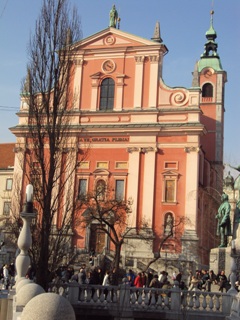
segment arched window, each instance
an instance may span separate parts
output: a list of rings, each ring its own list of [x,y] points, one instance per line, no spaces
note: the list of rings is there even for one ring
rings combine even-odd
[[[104,180],[101,179],[97,181],[96,186],[96,195],[98,200],[104,200],[106,189],[106,184]]]
[[[202,97],[213,97],[213,86],[209,83],[207,83],[203,85],[202,90]]]
[[[107,78],[103,80],[101,84],[100,95],[100,105],[99,109],[102,110],[112,110],[114,105],[114,94],[115,84],[114,80],[110,78]]]

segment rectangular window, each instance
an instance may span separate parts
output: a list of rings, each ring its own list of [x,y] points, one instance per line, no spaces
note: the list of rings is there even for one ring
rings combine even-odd
[[[116,180],[115,185],[115,199],[119,201],[123,200],[124,198],[124,180]]]
[[[87,179],[79,179],[79,186],[78,197],[81,198],[85,197],[87,193]]]
[[[174,161],[168,161],[164,162],[164,169],[178,169],[178,162]]]
[[[79,164],[79,168],[84,169],[89,169],[89,161],[81,161]]]
[[[165,202],[175,202],[175,189],[176,181],[174,180],[166,180],[165,183]]]
[[[99,170],[99,168],[105,169],[108,169],[109,165],[110,164],[106,161],[97,161],[96,166]]]
[[[12,187],[13,179],[12,178],[8,178],[6,181],[6,190],[10,191],[11,189],[12,191]]]
[[[3,215],[10,215],[11,202],[4,202],[3,211]]]
[[[127,169],[128,167],[128,162],[124,161],[116,161],[115,166],[116,169]]]

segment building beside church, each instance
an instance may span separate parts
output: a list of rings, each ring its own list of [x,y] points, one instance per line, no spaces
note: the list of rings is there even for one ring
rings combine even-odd
[[[1,156],[0,163],[0,264],[1,266],[5,263],[12,261],[15,256],[15,249],[8,246],[9,240],[5,231],[6,222],[10,216],[11,212],[12,190],[13,184],[14,162],[15,152],[14,154],[15,143],[2,143],[0,146],[0,152]]]
[[[75,171],[73,193],[86,194],[99,186],[113,186],[112,191],[118,197],[129,200],[131,204],[131,212],[128,225],[131,230],[122,249],[122,256],[136,258],[152,258],[158,252],[161,237],[166,231],[169,221],[175,222],[184,216],[185,222],[181,228],[180,233],[165,243],[162,249],[169,257],[194,262],[199,266],[209,264],[209,250],[217,245],[215,234],[216,228],[215,216],[218,206],[213,199],[212,194],[222,191],[223,161],[224,114],[224,89],[227,78],[217,51],[216,34],[213,25],[213,13],[211,13],[210,26],[206,33],[206,41],[203,52],[194,68],[191,88],[169,87],[163,80],[163,71],[164,59],[168,51],[167,45],[162,41],[159,22],[155,28],[153,38],[148,40],[111,26],[69,46],[69,54],[73,55],[72,64],[73,76],[69,82],[73,97],[72,106],[69,113],[70,137],[78,147],[75,151],[75,159],[79,157],[80,149],[89,148],[87,156]],[[96,224],[92,223],[86,230],[76,230],[73,234],[72,243],[77,249],[88,251],[92,248],[97,252],[108,251],[112,248],[105,233],[96,232]],[[16,135],[16,154],[27,147],[28,101],[26,95],[22,95],[19,116],[19,124],[10,130]],[[147,243],[139,237],[139,230],[146,228]]]

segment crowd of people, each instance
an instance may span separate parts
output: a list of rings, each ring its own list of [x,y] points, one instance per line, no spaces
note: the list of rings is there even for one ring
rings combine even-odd
[[[216,285],[220,292],[227,292],[230,287],[229,279],[223,270],[216,275],[213,270],[198,270],[194,273],[190,271],[187,278],[183,276],[182,272],[173,272],[171,276],[169,275],[167,271],[161,271],[159,274],[151,270],[147,272],[134,272],[131,268],[126,272],[116,273],[116,269],[103,271],[102,267],[91,267],[90,269],[86,268],[86,265],[82,265],[79,270],[74,272],[74,269],[70,267],[66,267],[60,272],[58,272],[52,282],[64,281],[62,282],[76,282],[80,284],[88,284],[108,286],[110,285],[115,286],[124,283],[132,287],[141,288],[147,287],[148,288],[154,288],[171,289],[177,280],[180,289],[185,290],[198,290],[210,292],[212,291],[212,285]],[[240,288],[240,281],[236,283],[236,289]],[[216,290],[216,286],[213,289]],[[185,281],[182,279],[185,278]]]
[[[189,290],[201,290],[211,292],[212,285],[217,285],[220,292],[224,292],[223,291],[227,292],[231,285],[230,284],[229,277],[226,276],[224,270],[222,270],[217,274],[215,274],[213,270],[207,271],[209,270],[197,270],[195,274],[190,273],[189,278],[188,287],[189,285]],[[236,289],[238,289],[237,284],[236,285]]]
[[[90,265],[88,269],[84,263],[77,272],[72,266],[62,266],[57,269],[52,278],[52,283],[65,282],[63,283],[74,282],[81,284],[87,284],[107,286],[111,285],[116,286],[123,283],[127,284],[132,287],[141,288],[147,287],[148,288],[156,288],[171,289],[176,280],[181,290],[200,290],[210,292],[212,291],[212,285],[216,285],[220,292],[227,292],[230,287],[229,277],[226,276],[223,269],[219,273],[215,274],[213,270],[198,270],[194,273],[190,271],[186,280],[186,275],[183,276],[182,272],[173,272],[170,277],[167,271],[161,271],[159,274],[150,269],[148,272],[134,272],[131,268],[126,272],[122,271],[117,273],[115,267],[111,270],[104,270],[99,266],[95,267]],[[14,284],[15,272],[14,262],[8,265],[6,264],[0,268],[0,277],[2,288],[8,289],[10,287]],[[26,278],[33,280],[35,279],[36,270],[33,266],[29,266],[26,276]],[[236,289],[240,291],[240,277],[238,278],[235,284]],[[214,288],[216,291],[216,286]]]

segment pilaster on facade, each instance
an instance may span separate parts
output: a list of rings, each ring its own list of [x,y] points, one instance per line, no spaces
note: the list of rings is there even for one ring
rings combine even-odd
[[[159,65],[159,57],[158,55],[154,55],[149,57],[150,63],[150,70],[149,89],[149,99],[148,104],[149,108],[156,108],[157,106],[157,102],[158,84],[158,79],[159,69],[158,71]]]
[[[216,143],[216,147],[215,158],[217,162],[222,162],[223,158],[223,106],[221,105],[216,105]]]
[[[140,163],[140,148],[134,147],[130,148],[126,148],[129,153],[129,157],[128,164],[129,162],[128,177],[128,186],[127,188],[128,192],[127,197],[128,199],[132,198],[131,215],[129,218],[129,227],[134,228],[136,228],[137,224],[137,214],[138,194],[139,177]]]
[[[184,151],[187,153],[196,152],[198,153],[200,150],[200,148],[198,147],[192,146],[188,146],[190,147],[184,147]]]
[[[134,108],[141,108],[142,103],[143,87],[143,69],[145,57],[141,55],[136,55],[135,58],[135,75],[134,94]]]
[[[198,244],[199,239],[197,235],[196,230],[193,230],[187,227],[189,226],[187,225],[186,224],[183,236],[181,237],[182,251],[182,256],[185,260],[194,262],[196,266],[198,264],[199,260],[198,256],[198,252],[197,247],[198,249]]]
[[[21,99],[20,108],[20,112],[25,112],[29,110],[29,95],[22,95]]]
[[[199,169],[199,147],[195,146],[187,146],[186,148],[185,146],[186,158],[186,190],[185,197],[186,201],[185,208],[185,216],[187,220],[188,222],[189,220],[189,226],[186,227],[193,232],[193,231],[196,232],[197,228],[197,214],[198,210],[197,206],[198,202],[198,193],[199,173],[198,175]]]
[[[144,153],[153,152],[157,152],[158,150],[158,148],[156,147],[141,147],[141,152]]]
[[[124,90],[123,92],[124,85],[124,81],[125,75],[123,74],[119,74],[121,75],[117,75],[116,87],[116,101],[115,110],[117,111],[121,111],[123,107],[123,96]]]
[[[79,107],[81,96],[82,78],[82,73],[83,59],[81,58],[77,58],[79,59],[74,59],[73,62],[75,66],[74,84],[73,90],[74,94],[73,101],[74,109],[78,109]]]
[[[128,153],[139,152],[137,153],[141,152],[141,148],[137,147],[127,147],[127,151]]]
[[[127,150],[128,153],[137,152],[146,153],[153,152],[157,152],[158,150],[158,148],[156,147],[128,147]]]
[[[221,74],[217,74],[216,92],[216,103],[222,103],[223,101],[223,90],[224,86],[223,75]]]
[[[90,111],[96,111],[97,109],[98,90],[99,86],[99,81],[101,74],[99,71],[98,73],[91,75],[92,82],[91,99]]]
[[[144,161],[143,182],[143,197],[142,204],[143,218],[146,222],[147,223],[149,228],[153,227],[152,226],[153,221],[154,201],[155,179],[156,158],[155,147],[150,150],[154,152],[146,152],[144,155]]]

